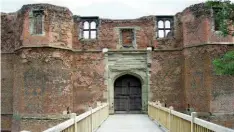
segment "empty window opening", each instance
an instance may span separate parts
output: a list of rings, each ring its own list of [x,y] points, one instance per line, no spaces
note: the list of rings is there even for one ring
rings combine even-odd
[[[96,22],[92,21],[94,22],[91,22],[91,29],[96,29]]]
[[[220,17],[217,17],[223,15],[220,13],[221,9],[222,8],[214,8],[213,6],[212,10],[213,8],[213,13],[214,25],[214,29],[215,31],[219,31],[220,30],[220,26],[218,18]]]
[[[173,29],[173,16],[157,16],[157,35],[158,33],[157,37],[160,38],[164,38],[170,35],[171,33],[172,35]]]
[[[36,34],[42,34],[43,32],[43,14],[44,16],[43,10],[35,10],[37,11],[33,11],[33,32],[31,33]]]
[[[98,21],[98,17],[81,17],[81,22],[80,33],[80,37],[84,39],[96,39],[97,37],[97,33]]]
[[[164,22],[160,20],[159,22],[158,20],[158,28],[164,28]]]
[[[123,29],[121,30],[122,36],[122,45],[125,47],[129,47],[133,45],[134,38],[134,34],[133,29]]]
[[[89,22],[85,21],[83,25],[84,30],[85,29],[89,29]]]
[[[167,20],[165,23],[165,28],[170,28],[171,22]]]

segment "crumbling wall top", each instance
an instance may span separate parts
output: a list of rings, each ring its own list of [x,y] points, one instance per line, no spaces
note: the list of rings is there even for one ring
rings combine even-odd
[[[114,22],[116,23],[121,22],[119,23],[128,22],[140,22],[145,21],[152,20],[156,17],[152,15],[149,16],[144,16],[139,18],[133,19],[114,19],[102,18],[100,19],[104,22]]]
[[[30,10],[28,9],[43,10],[47,10],[45,9],[49,10],[52,10],[58,12],[70,12],[68,13],[72,15],[72,12],[66,7],[58,6],[45,3],[40,3],[38,4],[31,4],[23,5],[21,9],[19,10],[23,12]]]
[[[205,5],[207,4],[203,3],[200,3],[198,4],[194,4],[186,8],[182,11],[182,14],[192,13],[195,17],[205,16],[209,16],[211,15],[211,11],[209,7]]]

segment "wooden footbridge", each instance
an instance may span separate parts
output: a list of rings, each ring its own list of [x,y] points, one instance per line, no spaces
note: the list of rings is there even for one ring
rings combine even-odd
[[[190,115],[184,114],[174,110],[171,108],[162,107],[159,103],[148,102],[148,114],[119,114],[109,115],[109,105],[105,103],[102,104],[96,108],[86,112],[78,116],[71,116],[71,119],[70,119],[55,126],[44,131],[45,132],[61,132],[59,131],[66,132],[165,132],[163,131],[172,132],[234,132],[234,130],[200,119],[196,117],[198,113],[194,112]]]

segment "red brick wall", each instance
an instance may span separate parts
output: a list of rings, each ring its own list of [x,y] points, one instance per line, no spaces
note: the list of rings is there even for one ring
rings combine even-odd
[[[207,47],[203,47],[199,48],[194,47],[194,48],[185,49],[183,52],[185,57],[184,62],[184,82],[186,98],[186,104],[188,104],[197,111],[209,111],[210,91],[210,74],[211,70],[209,66],[210,66],[211,60],[210,60],[206,50]]]
[[[105,68],[104,59],[104,54],[98,52],[96,53],[75,53],[73,57],[73,72],[72,76],[73,90],[74,88],[73,94],[73,98],[74,104],[73,102],[74,108],[74,112],[79,114],[87,110],[89,106],[97,107],[96,106],[96,102],[99,101],[106,102],[108,98],[104,98],[104,92],[107,92],[106,85],[104,85],[104,66]]]
[[[14,61],[14,56],[11,54],[3,54],[1,57],[1,87],[5,89],[1,89],[1,98],[2,96],[1,104],[2,102],[1,113],[4,114],[12,114],[13,109],[12,106],[13,94],[12,96],[13,84],[13,77],[14,67],[13,69]]]
[[[130,30],[122,30],[122,44],[126,46],[132,45],[134,37],[133,39],[133,32],[130,28]]]
[[[74,25],[73,40],[73,47],[76,49],[80,49],[84,50],[91,49],[97,49],[101,50],[102,48],[106,48],[115,49],[118,47],[116,46],[119,42],[119,40],[121,36],[118,29],[119,28],[123,27],[136,28],[136,42],[138,46],[139,50],[141,48],[145,48],[148,46],[152,45],[152,41],[156,38],[153,36],[155,32],[154,28],[155,24],[154,17],[148,16],[150,17],[145,17],[137,19],[129,20],[116,20],[104,19],[100,19],[100,21],[98,29],[98,36],[97,40],[79,40],[79,36],[80,30],[78,30],[79,25],[79,21],[75,21]]]
[[[212,80],[211,100],[210,103],[211,106],[210,111],[213,112],[217,112],[230,113],[234,111],[234,77],[232,76],[227,76],[213,75]]]
[[[153,46],[156,48],[164,49],[173,48],[177,48],[182,46],[182,24],[180,21],[180,15],[177,15],[176,22],[174,28],[174,32],[175,36],[172,36],[167,38],[161,39],[157,39],[156,34],[156,27],[157,25],[155,16],[151,16],[143,17],[138,19],[126,20],[116,20],[104,19],[100,19],[100,21],[98,29],[98,38],[95,40],[87,40],[79,39],[80,30],[79,29],[79,21],[77,21],[77,18],[75,19],[73,37],[73,48],[78,49],[85,49],[83,50],[92,49],[100,49],[105,48],[116,49],[117,47],[116,45],[120,43],[119,40],[122,36],[119,32],[118,28],[124,27],[135,28],[136,34],[136,40],[137,48],[140,49],[145,49],[146,47]]]
[[[14,55],[10,54],[2,54],[1,57],[1,127],[2,125],[1,129],[10,130],[11,128],[11,121],[13,112],[13,108],[12,104],[13,100],[13,81],[13,77],[14,67],[13,69],[14,61]]]
[[[73,25],[72,20],[72,13],[67,8],[54,6],[55,5],[42,5],[38,4],[33,6],[31,5],[27,5],[22,7],[21,11],[24,15],[24,17],[23,32],[21,37],[23,45],[29,45],[33,46],[38,45],[38,46],[43,45],[49,45],[67,47],[71,48],[72,46],[72,30]],[[43,9],[44,15],[44,30],[45,34],[43,35],[31,35],[30,30],[30,12],[32,13],[33,10],[38,8]]]
[[[202,3],[200,4],[196,4],[191,6],[187,8],[182,12],[181,21],[183,25],[183,40],[184,46],[198,45],[201,44],[223,42],[233,42],[233,37],[230,35],[226,37],[224,37],[220,35],[216,32],[214,30],[213,18],[212,17],[211,10],[204,6],[206,5]]]
[[[4,53],[12,52],[23,44],[21,43],[20,39],[21,34],[22,36],[23,24],[23,18],[22,14],[16,13],[4,14],[6,13],[1,13],[1,52]]]
[[[30,116],[39,118],[42,117],[47,117],[53,115],[61,115],[69,107],[70,111],[75,113],[80,114],[86,111],[89,106],[96,107],[96,102],[99,101],[106,102],[107,98],[103,94],[107,92],[106,85],[104,85],[104,56],[101,52],[91,53],[74,52],[49,48],[30,48],[18,51],[14,69],[15,69],[14,75],[14,82],[8,84],[14,84],[13,94],[11,90],[9,93],[14,95],[13,106],[15,116],[18,115],[19,119],[14,119],[14,130],[23,129],[31,130],[31,126],[28,126],[23,123],[29,124],[33,121],[30,119],[23,120],[19,117]],[[32,129],[38,131],[36,127],[46,128],[47,125],[43,120],[38,120],[38,124]],[[8,100],[7,104],[11,104],[12,101]],[[7,96],[5,97],[9,98],[12,96]],[[4,107],[5,110],[8,107]]]
[[[234,42],[230,36],[226,38],[218,37],[212,30],[212,23],[209,12],[204,9],[202,4],[191,6],[175,16],[174,36],[157,40],[155,34],[157,25],[155,16],[150,16],[129,20],[120,20],[100,19],[98,30],[98,40],[79,40],[79,21],[76,17],[72,18],[72,14],[67,8],[50,5],[39,5],[27,5],[22,7],[20,11],[10,14],[1,14],[2,22],[1,30],[2,34],[1,38],[2,42],[1,48],[3,52],[16,52],[16,57],[12,54],[2,56],[2,106],[9,106],[1,108],[4,113],[10,112],[22,116],[26,115],[31,116],[45,116],[51,114],[61,114],[69,108],[73,112],[80,113],[85,111],[88,106],[95,106],[96,101],[107,101],[103,94],[107,91],[104,81],[104,54],[98,51],[104,48],[117,49],[120,37],[119,30],[122,27],[134,28],[136,35],[136,43],[138,49],[145,49],[149,46],[153,46],[157,49],[163,49],[165,50],[200,44],[220,42]],[[220,56],[226,52],[228,48],[227,46],[215,45],[217,46],[204,46],[182,49],[175,51],[152,51],[151,80],[151,89],[152,101],[159,100],[173,106],[178,110],[184,110],[189,103],[196,111],[227,112],[233,111],[234,102],[232,77],[215,75],[212,65],[212,60],[216,57]],[[45,17],[44,25],[45,35],[41,36],[30,35],[29,28],[29,12],[36,8],[40,8],[44,9]],[[22,45],[35,46],[49,45],[67,48],[73,48],[74,51],[69,50],[62,50],[51,48],[27,48],[14,51]],[[12,121],[14,130],[18,130],[18,126],[29,129],[26,121],[21,121],[14,117]],[[3,115],[6,125],[12,117]],[[85,50],[98,50],[94,52],[89,51],[83,52]],[[76,50],[84,50],[81,52],[75,51]],[[16,58],[14,62],[12,58]]]
[[[186,46],[199,44],[221,42],[233,42],[233,38],[229,36],[225,38],[217,35],[213,30],[212,20],[210,10],[206,9],[203,4],[193,5],[187,8],[182,12],[175,15],[174,30],[174,36],[162,39],[156,39],[156,31],[157,26],[156,21],[157,21],[155,16],[149,16],[136,19],[128,20],[120,20],[100,19],[99,23],[98,32],[98,38],[93,40],[85,40],[79,38],[80,31],[79,26],[80,22],[77,16],[72,17],[71,12],[67,8],[46,4],[36,4],[34,5],[26,5],[22,7],[19,11],[13,14],[2,14],[3,23],[2,30],[3,34],[2,39],[4,43],[2,47],[11,51],[17,47],[21,45],[29,45],[33,46],[46,45],[58,46],[78,49],[82,50],[95,49],[101,50],[103,48],[107,48],[116,49],[121,35],[119,33],[118,28],[123,27],[128,27],[136,29],[136,42],[138,49],[142,48],[146,48],[148,46],[153,46],[160,49],[177,48],[182,46],[182,42]],[[43,9],[45,14],[44,25],[45,35],[30,35],[30,22],[29,15],[33,10],[38,8]]]
[[[233,83],[234,78],[230,76],[218,76],[214,71],[212,62],[216,57],[220,56],[226,52],[228,48],[227,46],[221,46],[218,45],[214,46],[208,46],[189,48],[183,51],[185,57],[184,66],[184,82],[186,98],[186,103],[188,104],[197,111],[214,112],[229,112],[233,111],[233,103],[234,95],[233,97],[234,89]]]
[[[66,111],[67,107],[70,107],[72,110],[72,99],[73,91],[71,81],[71,63],[72,61],[71,54],[68,52],[58,50],[48,49],[25,49],[18,53],[19,57],[17,59],[17,63],[15,63],[14,82],[14,89],[13,93],[15,98],[14,103],[14,111],[18,111],[21,114],[29,115],[31,114],[35,115],[58,114],[62,114],[63,111]]]
[[[160,101],[167,104],[167,106],[172,106],[177,110],[183,110],[185,109],[184,100],[184,91],[183,87],[181,71],[182,69],[182,56],[180,51],[176,51],[172,52],[152,52],[152,56],[151,75],[151,86],[150,91],[152,95],[152,101]]]
[[[41,132],[58,124],[65,121],[66,120],[44,120],[28,119],[24,119],[22,120],[21,121],[21,130],[29,130],[33,132]]]
[[[211,112],[224,113],[230,113],[234,111],[234,77],[229,75],[217,75],[214,71],[213,65],[211,65],[212,70],[211,79],[211,99],[210,103],[211,107],[210,110]],[[234,47],[232,46],[221,46],[224,48],[222,48],[219,46],[214,46],[210,52],[211,60],[222,57],[226,52],[228,50],[234,50]]]

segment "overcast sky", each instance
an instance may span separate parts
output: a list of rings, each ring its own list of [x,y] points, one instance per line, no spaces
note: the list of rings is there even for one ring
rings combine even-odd
[[[180,12],[190,5],[203,2],[207,0],[0,0],[1,2],[1,12],[14,12],[20,9],[24,4],[43,3],[48,3],[52,4],[66,7],[70,9],[74,15],[87,16],[98,16],[102,18],[123,19],[130,18],[128,19],[136,18],[149,15],[174,15],[178,12]],[[234,2],[234,0],[231,1]]]

